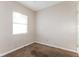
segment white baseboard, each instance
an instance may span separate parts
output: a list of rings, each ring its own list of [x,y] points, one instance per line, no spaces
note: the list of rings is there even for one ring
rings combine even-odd
[[[27,46],[33,43],[39,43],[45,45],[52,47],[54,47],[62,49],[69,51],[71,51],[77,53],[79,53],[77,51],[65,48],[56,46],[54,44],[53,46],[49,44],[44,43],[35,41],[36,42],[32,42],[28,44],[26,44],[21,46],[11,50],[2,54],[0,54],[0,58],[1,57],[7,54],[15,51],[24,47],[25,46]]]
[[[47,43],[37,42],[37,41],[35,42],[41,44],[46,45],[52,47],[60,48],[61,49],[73,52],[78,53],[76,50],[73,50],[61,47],[55,45],[45,44]]]
[[[26,44],[21,46],[11,50],[2,54],[0,54],[0,57],[7,55],[7,54],[15,51],[24,47],[25,46],[27,46],[35,42],[30,42],[32,43]]]

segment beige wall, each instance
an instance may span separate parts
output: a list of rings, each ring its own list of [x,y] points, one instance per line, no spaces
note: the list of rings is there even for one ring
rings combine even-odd
[[[33,42],[37,42],[45,44],[51,46],[53,46],[66,49],[76,51],[76,47],[77,49],[76,44],[77,40],[75,39],[77,38],[76,35],[77,37],[76,32],[76,21],[77,15],[76,11],[77,13],[76,3],[74,2],[63,2],[54,6],[49,7],[45,9],[38,11],[37,13],[27,8],[16,2],[0,2],[0,56],[7,53],[9,51],[15,49],[24,45],[27,45]],[[15,35],[12,34],[12,12],[15,11],[16,11],[24,14],[28,16],[29,18],[29,23],[28,27],[29,31],[27,34]]]
[[[63,2],[54,6],[52,6],[48,8],[41,10],[37,12],[37,42],[49,45],[49,46],[53,46],[57,47],[62,48],[73,51],[76,51],[77,45],[76,46],[77,42],[77,36],[76,38],[77,34],[76,36],[77,32],[76,34],[76,28],[77,14],[76,2]]]
[[[29,44],[33,42],[35,38],[35,12],[27,8],[26,8],[18,3],[16,2],[0,2],[0,55],[1,55],[8,52],[9,51],[17,48],[24,45]],[[24,14],[28,16],[29,17],[28,21],[29,19],[29,22],[28,25],[29,23],[28,27],[29,31],[28,29],[29,32],[27,34],[15,35],[12,34],[12,12],[15,11],[16,11]]]
[[[77,19],[78,17],[77,24],[77,50],[79,53],[79,2],[76,3],[78,3],[77,8],[78,13],[77,14]]]

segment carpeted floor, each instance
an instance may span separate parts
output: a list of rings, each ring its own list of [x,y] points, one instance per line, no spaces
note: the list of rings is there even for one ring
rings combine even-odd
[[[6,55],[3,57],[78,57],[78,54],[77,53],[68,51],[61,49],[53,47],[51,47],[37,43],[34,43],[30,45],[25,47],[13,52]]]

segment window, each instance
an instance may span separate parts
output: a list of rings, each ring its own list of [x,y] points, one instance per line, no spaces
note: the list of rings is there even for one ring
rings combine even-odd
[[[13,12],[13,34],[18,34],[27,33],[28,20],[28,17],[27,16],[17,12]]]

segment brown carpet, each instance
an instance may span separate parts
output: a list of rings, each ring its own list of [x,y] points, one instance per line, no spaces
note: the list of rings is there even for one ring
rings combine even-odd
[[[37,43],[34,43],[30,45],[25,47],[13,52],[6,55],[3,57],[78,57],[78,54],[77,53],[68,51],[61,49],[53,47],[51,47]]]

